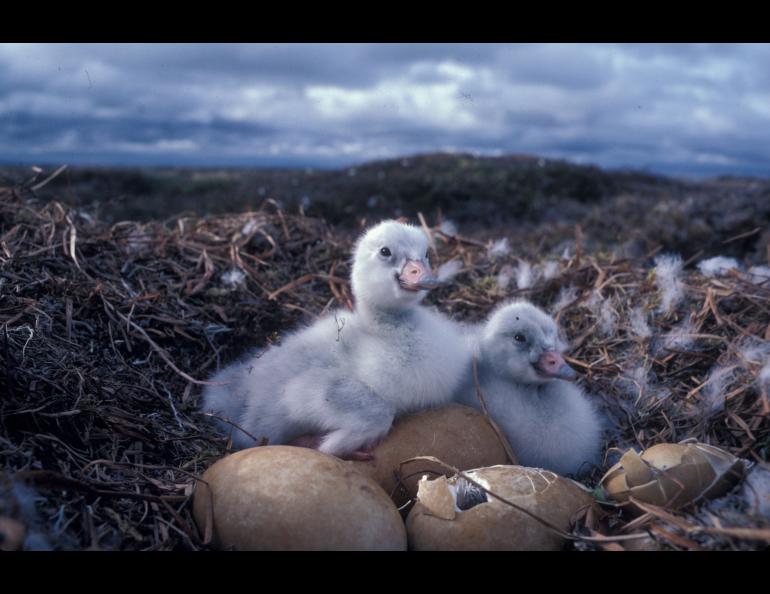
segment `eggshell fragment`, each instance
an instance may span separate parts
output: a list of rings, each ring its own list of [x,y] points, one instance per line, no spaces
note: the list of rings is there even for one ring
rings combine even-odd
[[[423,501],[426,507],[433,516],[448,520],[453,520],[456,516],[456,493],[451,490],[446,476],[441,476],[432,481],[425,478],[421,479],[418,484],[418,493],[421,501]]]
[[[645,503],[675,509],[700,499],[716,497],[725,493],[742,478],[745,468],[741,460],[721,449],[699,442],[691,441],[677,444],[669,443],[658,444],[647,449],[641,455],[632,449],[627,451],[615,465],[601,479],[602,486],[610,497],[620,502],[626,502],[631,497]],[[643,511],[632,505],[628,508],[637,513]]]
[[[400,484],[397,477],[400,462],[422,456],[432,456],[453,467],[462,470],[510,463],[500,440],[483,414],[470,407],[459,405],[452,405],[438,409],[428,410],[403,417],[396,421],[387,436],[373,451],[374,459],[369,461],[354,461],[348,462],[357,470],[373,479],[391,496],[399,508],[417,495],[417,482],[425,474],[431,477],[443,475],[449,476],[453,473],[445,467],[433,462],[421,460],[402,465],[400,470],[403,480]]]
[[[558,550],[564,544],[564,538],[535,519],[477,488],[458,475],[450,479],[421,480],[419,484],[418,500],[409,514],[406,524],[410,548],[416,550]],[[571,481],[547,470],[517,466],[499,465],[465,472],[471,479],[503,498],[549,522],[565,532],[569,532],[571,519],[579,509],[595,504],[591,495]],[[447,494],[451,495],[454,502],[454,517],[446,513]],[[463,498],[471,503],[463,505]]]
[[[306,448],[287,446],[264,446],[239,451],[218,461],[204,473],[196,488],[193,504],[193,515],[204,536],[210,530],[214,547],[241,550],[405,550],[406,536],[402,519],[390,498],[376,483],[337,458]]]

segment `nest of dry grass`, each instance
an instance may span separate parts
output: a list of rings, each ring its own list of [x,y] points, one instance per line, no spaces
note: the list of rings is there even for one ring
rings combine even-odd
[[[255,346],[268,345],[281,333],[334,307],[351,307],[348,258],[354,237],[329,228],[323,221],[285,212],[269,200],[257,211],[211,218],[179,216],[162,222],[105,224],[57,202],[37,202],[31,185],[0,189],[0,489],[0,515],[23,522],[40,548],[143,549],[199,549],[208,547],[192,520],[190,500],[197,476],[227,451],[227,442],[196,409],[201,383],[215,370]],[[711,279],[687,268],[681,273],[678,297],[663,304],[652,253],[633,260],[603,253],[584,254],[579,229],[572,250],[552,258],[533,257],[523,237],[512,253],[490,250],[491,243],[444,232],[420,219],[433,238],[437,261],[460,260],[463,266],[453,285],[435,292],[430,301],[459,320],[480,321],[500,300],[523,296],[557,315],[573,345],[568,357],[588,391],[600,396],[611,426],[607,434],[608,464],[617,450],[694,437],[766,466],[770,450],[768,390],[757,379],[770,354],[770,285],[738,272]],[[583,529],[609,534],[647,528],[663,545],[678,548],[756,548],[768,542],[767,522],[729,505],[727,514],[686,509],[669,519],[653,515],[632,522],[615,508]],[[590,479],[596,484],[602,469],[596,469]]]
[[[320,312],[336,301],[347,302],[347,245],[334,237],[322,221],[282,213],[267,202],[260,211],[207,219],[182,218],[147,224],[123,222],[108,226],[55,202],[38,204],[19,188],[4,188],[0,194],[0,462],[4,471],[36,489],[35,527],[53,547],[126,549],[195,548],[202,546],[187,507],[196,476],[225,452],[225,443],[195,410],[200,384],[219,363],[237,357],[247,346],[268,342],[281,330],[294,326],[302,315]]]

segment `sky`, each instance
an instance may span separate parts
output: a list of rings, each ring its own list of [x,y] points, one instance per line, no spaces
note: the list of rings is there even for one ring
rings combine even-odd
[[[0,162],[38,164],[343,167],[372,160],[443,151],[484,155],[527,154],[616,169],[630,169],[694,178],[726,174],[770,176],[770,44],[0,44]]]

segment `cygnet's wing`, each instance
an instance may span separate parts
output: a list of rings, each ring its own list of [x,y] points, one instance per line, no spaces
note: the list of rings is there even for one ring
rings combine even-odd
[[[285,336],[280,344],[251,354],[226,367],[213,377],[212,381],[229,383],[221,386],[207,386],[204,391],[202,408],[203,412],[213,412],[232,421],[257,438],[257,443],[242,431],[233,430],[234,443],[238,447],[249,447],[258,444],[260,439],[264,437],[272,444],[281,443],[291,423],[286,413],[294,406],[286,400],[286,386],[304,377],[309,386],[328,384],[330,380],[322,380],[340,366],[342,343],[338,340],[340,315],[336,321],[332,315],[318,321],[309,327]],[[233,427],[221,422],[221,426],[229,430]]]
[[[260,398],[251,398],[245,416],[245,425],[274,437],[272,443],[283,443],[302,435],[319,435],[321,439],[318,450],[335,455],[344,456],[382,438],[390,428],[394,417],[394,408],[357,377],[353,364],[352,353],[359,344],[361,335],[365,333],[359,326],[357,316],[346,311],[343,323],[341,314],[321,320],[286,344],[295,360],[290,365],[294,371],[288,376],[266,378],[268,389]],[[302,362],[297,368],[296,361]]]
[[[601,421],[592,404],[578,386],[571,382],[555,380],[539,387],[531,385],[519,385],[508,382],[492,382],[488,390],[490,413],[507,436],[512,447],[522,465],[549,469],[560,474],[575,474],[581,469],[600,462],[599,458],[601,442]]]
[[[548,409],[552,429],[549,440],[552,445],[553,469],[557,472],[575,474],[582,468],[587,469],[593,464],[601,464],[601,451],[603,422],[595,404],[585,392],[575,383],[567,381],[553,381],[546,385],[548,399],[551,405]]]

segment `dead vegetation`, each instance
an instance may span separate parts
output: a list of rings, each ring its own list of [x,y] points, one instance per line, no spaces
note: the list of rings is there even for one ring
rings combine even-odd
[[[197,477],[227,450],[227,439],[215,433],[196,408],[201,384],[214,370],[252,348],[268,345],[284,331],[336,307],[351,307],[348,258],[354,235],[332,229],[321,220],[286,212],[269,199],[257,211],[209,218],[177,217],[161,222],[105,224],[59,202],[35,200],[31,182],[23,186],[0,188],[0,463],[2,467],[0,514],[23,522],[43,548],[158,549],[198,549],[208,547],[190,515],[190,498]],[[573,345],[568,360],[580,373],[583,386],[601,399],[609,420],[606,469],[628,447],[642,449],[657,443],[695,437],[767,468],[770,449],[768,386],[770,379],[770,279],[737,271],[715,278],[704,277],[686,262],[663,287],[658,249],[630,259],[611,252],[587,251],[578,226],[565,250],[542,257],[538,235],[513,238],[513,250],[491,249],[492,242],[462,236],[424,218],[420,222],[434,238],[436,262],[462,261],[454,283],[430,296],[439,309],[460,320],[478,321],[503,298],[526,297],[557,315]],[[582,518],[582,532],[593,536],[645,530],[664,548],[756,548],[768,545],[768,522],[737,501],[704,511],[704,505],[673,513],[653,508],[637,520],[610,506],[604,518]],[[595,486],[603,471],[596,468],[587,482]]]

